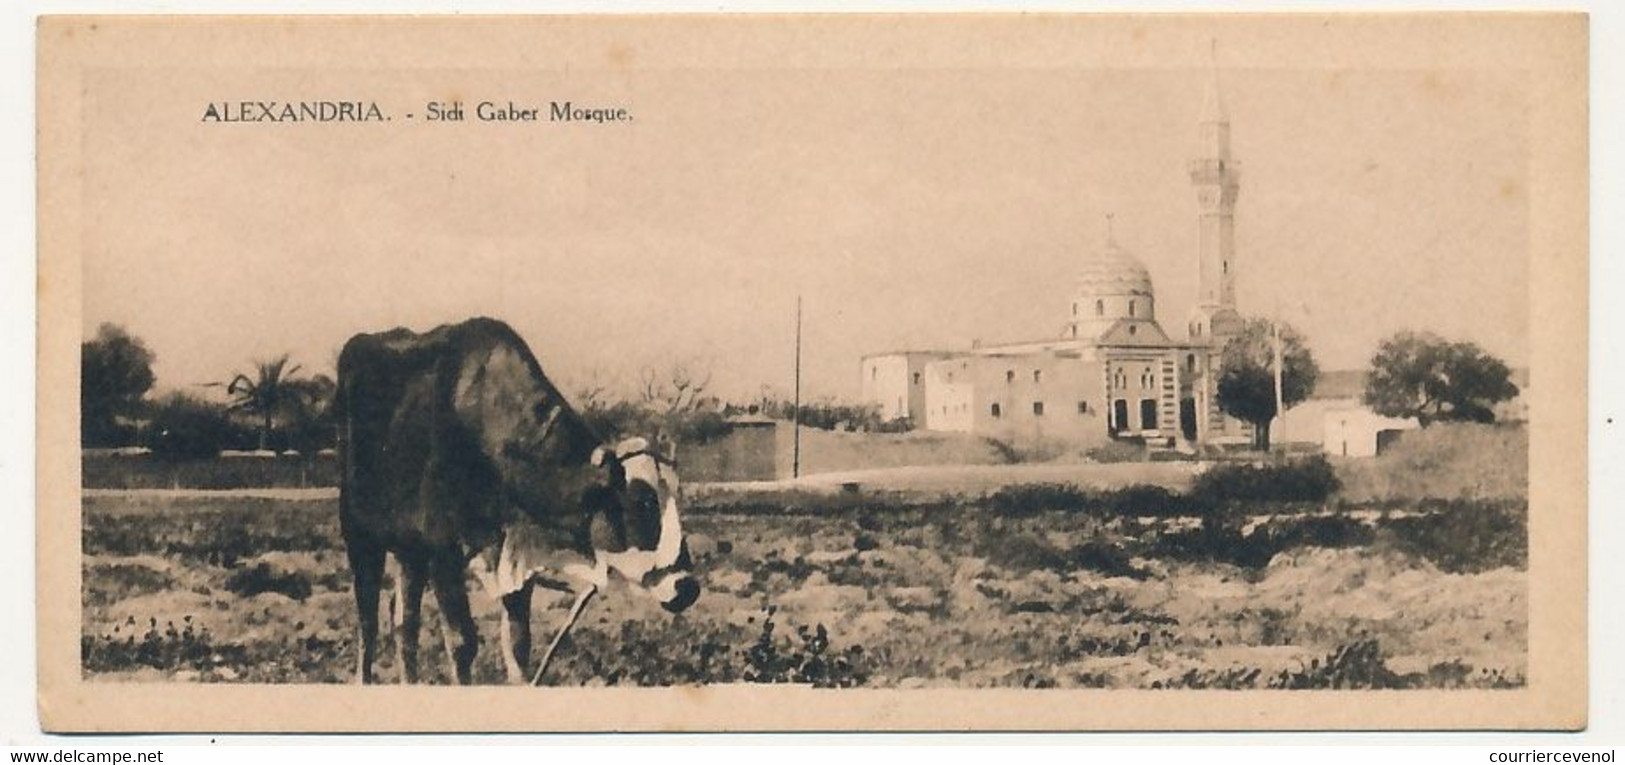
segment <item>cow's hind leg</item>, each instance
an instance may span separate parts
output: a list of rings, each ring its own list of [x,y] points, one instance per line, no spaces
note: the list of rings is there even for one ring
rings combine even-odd
[[[420,562],[402,560],[400,565],[396,589],[396,647],[401,683],[415,683],[419,681],[419,648],[422,619],[421,612],[422,597],[426,585],[424,567]]]
[[[453,673],[457,683],[466,685],[470,683],[473,662],[478,650],[478,633],[470,609],[462,559],[456,556],[438,556],[431,564],[430,576],[435,589],[435,595],[447,627],[450,631],[448,645],[453,664]]]
[[[354,589],[359,625],[360,641],[356,681],[364,684],[373,682],[373,667],[377,646],[380,594],[386,554],[381,547],[350,538],[346,544],[347,553],[354,579]]]
[[[503,608],[502,620],[503,624],[502,645],[508,682],[522,685],[526,680],[525,669],[528,664],[531,650],[530,616],[533,584],[527,583],[518,590],[501,596]]]

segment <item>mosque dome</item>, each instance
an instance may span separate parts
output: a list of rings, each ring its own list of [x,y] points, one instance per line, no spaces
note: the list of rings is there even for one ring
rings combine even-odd
[[[1153,296],[1153,286],[1149,271],[1141,261],[1110,237],[1104,246],[1098,251],[1085,258],[1078,280],[1077,293],[1080,297],[1101,297],[1134,295]]]
[[[1100,338],[1104,332],[1125,319],[1133,323],[1155,322],[1155,304],[1153,286],[1149,271],[1139,259],[1116,242],[1108,221],[1108,234],[1102,246],[1084,258],[1070,307],[1070,314],[1064,332],[1066,337],[1079,339]]]

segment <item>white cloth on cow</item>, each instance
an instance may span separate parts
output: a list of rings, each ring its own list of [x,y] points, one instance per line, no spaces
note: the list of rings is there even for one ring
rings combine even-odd
[[[661,510],[661,535],[657,549],[600,554],[596,560],[572,551],[573,540],[562,529],[546,527],[524,518],[508,524],[502,546],[494,561],[480,555],[487,571],[480,572],[482,580],[489,576],[486,586],[494,588],[497,596],[516,592],[532,581],[553,589],[580,590],[589,585],[605,588],[610,567],[636,580],[648,570],[676,561],[682,536],[677,510],[678,481],[674,471],[662,469],[658,461],[648,453],[648,442],[642,438],[628,438],[616,445],[615,452],[621,458],[627,481],[640,480],[657,489]]]
[[[560,530],[547,528],[528,520],[520,520],[507,526],[503,543],[495,561],[485,560],[493,575],[496,594],[504,595],[516,592],[532,581],[538,581],[548,588],[578,590],[589,584],[602,588],[607,582],[606,570],[592,560],[571,550],[569,542]]]

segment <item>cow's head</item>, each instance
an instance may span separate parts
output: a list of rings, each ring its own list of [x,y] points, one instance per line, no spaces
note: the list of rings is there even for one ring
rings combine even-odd
[[[601,472],[602,480],[588,495],[587,504],[592,515],[590,538],[598,560],[673,613],[682,612],[698,598],[701,587],[692,573],[692,564],[682,530],[678,507],[680,488],[674,465],[650,449],[646,440],[633,437],[612,448],[601,447],[593,453],[593,463]]]

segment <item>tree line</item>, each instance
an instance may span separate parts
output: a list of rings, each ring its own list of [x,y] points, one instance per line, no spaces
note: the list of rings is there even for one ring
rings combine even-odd
[[[332,406],[337,383],[325,374],[308,375],[286,354],[253,363],[224,380],[197,386],[226,393],[223,401],[181,390],[153,396],[155,354],[137,337],[118,325],[102,324],[95,337],[82,343],[81,442],[86,448],[144,447],[164,457],[204,458],[229,449],[309,454],[337,446],[338,428]],[[711,375],[707,365],[681,361],[665,369],[645,368],[638,373],[632,393],[614,396],[597,375],[573,393],[573,404],[591,426],[607,440],[636,435],[657,437],[669,451],[676,444],[708,443],[729,431],[728,419],[744,413],[788,420],[798,417],[803,425],[826,429],[866,429],[882,427],[876,407],[821,401],[796,405],[766,394],[750,404],[726,404],[710,391]]]
[[[155,397],[149,396],[156,381],[151,368],[157,357],[142,340],[114,324],[102,324],[94,338],[81,344],[81,437],[83,447],[144,447],[162,455],[180,457],[210,457],[225,449],[312,452],[334,446],[337,436],[330,412],[336,386],[332,378],[322,374],[306,376],[287,354],[256,362],[225,380],[199,386],[224,390],[226,401],[216,401],[187,391],[172,391]]]
[[[155,354],[138,338],[115,324],[105,324],[81,348],[81,434],[84,447],[140,446],[170,457],[208,457],[226,449],[313,452],[336,446],[338,430],[332,411],[336,382],[325,374],[306,375],[288,354],[254,362],[245,370],[201,387],[225,390],[224,402],[180,390],[153,397]],[[730,416],[757,415],[823,429],[877,431],[906,429],[910,423],[883,423],[875,406],[822,400],[798,405],[767,393],[747,404],[724,403],[709,391],[710,372],[697,365],[679,363],[662,372],[645,367],[632,397],[613,397],[605,385],[590,382],[575,394],[577,410],[606,438],[655,434],[669,443],[705,443],[728,432]],[[1382,340],[1368,367],[1361,401],[1382,416],[1417,419],[1423,427],[1447,421],[1494,422],[1494,405],[1519,395],[1507,365],[1471,342],[1452,341],[1427,332],[1402,331]],[[1302,334],[1287,323],[1251,317],[1224,346],[1217,393],[1220,409],[1254,426],[1255,446],[1267,449],[1275,415],[1275,343],[1280,345],[1282,402],[1288,408],[1310,398],[1321,372]]]
[[[1423,428],[1439,422],[1461,421],[1487,423],[1495,421],[1494,406],[1519,395],[1507,365],[1472,342],[1451,341],[1432,333],[1406,330],[1382,339],[1367,368],[1361,401],[1375,413],[1389,418],[1416,419]],[[1285,409],[1310,398],[1321,373],[1301,333],[1287,323],[1260,318],[1245,319],[1241,331],[1225,343],[1216,394],[1222,411],[1254,425],[1254,447],[1269,448],[1270,426],[1276,415],[1275,370],[1275,343],[1280,343],[1281,399]]]

